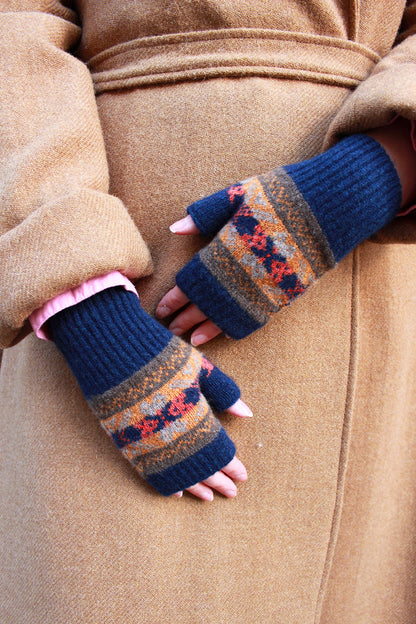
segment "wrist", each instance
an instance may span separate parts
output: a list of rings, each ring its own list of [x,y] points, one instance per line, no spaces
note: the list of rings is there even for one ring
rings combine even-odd
[[[402,199],[402,191],[399,175],[391,158],[382,145],[372,137],[362,134],[358,134],[345,138],[329,150],[308,161],[284,167],[316,218],[333,253],[336,262],[338,262],[361,242],[375,233],[395,217],[399,211]]]
[[[401,208],[406,207],[416,202],[416,151],[412,136],[413,130],[412,122],[402,117],[397,117],[391,124],[368,131],[367,134],[376,140],[385,150],[394,164],[401,183],[402,191]]]
[[[50,340],[47,327],[47,321],[53,316],[66,308],[74,306],[97,293],[109,288],[117,286],[123,286],[126,290],[138,294],[135,288],[128,278],[118,271],[113,271],[109,273],[91,278],[81,284],[55,296],[33,312],[29,317],[29,321],[36,335],[41,339]]]

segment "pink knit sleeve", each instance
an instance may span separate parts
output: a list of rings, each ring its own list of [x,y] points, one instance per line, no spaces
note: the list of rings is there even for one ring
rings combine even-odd
[[[134,285],[124,275],[117,271],[113,271],[105,275],[92,278],[86,281],[82,284],[76,287],[58,295],[45,303],[42,307],[36,310],[30,315],[29,320],[36,335],[41,339],[50,340],[45,325],[46,321],[55,314],[88,298],[99,292],[111,287],[122,286],[127,290],[133,292],[138,296]]]

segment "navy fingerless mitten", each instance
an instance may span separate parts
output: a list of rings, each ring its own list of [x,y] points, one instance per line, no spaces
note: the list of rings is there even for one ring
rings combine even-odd
[[[163,495],[169,495],[204,480],[229,463],[235,455],[235,446],[210,409],[221,411],[235,403],[241,394],[235,383],[194,348],[172,334],[143,310],[136,295],[117,286],[103,291],[71,307],[64,309],[48,320],[48,327],[52,338],[67,360],[91,408],[123,454],[143,477]]]
[[[395,167],[383,147],[368,135],[354,135],[345,139],[326,152],[307,161],[281,168],[230,187],[193,204],[187,209],[203,235],[212,235],[218,232],[213,241],[198,253],[176,276],[176,284],[204,313],[228,335],[234,338],[243,338],[264,325],[272,314],[301,294],[326,271],[334,266],[356,246],[394,218],[400,208],[401,186]]]

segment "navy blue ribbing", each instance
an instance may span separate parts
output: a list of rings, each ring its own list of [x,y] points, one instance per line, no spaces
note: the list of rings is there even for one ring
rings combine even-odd
[[[244,199],[243,195],[234,197],[233,201],[231,201],[228,192],[228,188],[217,192],[194,203],[187,208],[188,212],[197,226],[201,234],[205,236],[211,236],[217,233],[228,221],[237,210]]]
[[[161,472],[146,476],[146,480],[164,496],[168,496],[180,490],[184,490],[193,485],[206,479],[207,475],[211,475],[225,467],[235,456],[236,450],[235,446],[222,427],[215,439],[210,443],[185,460],[174,465]]]
[[[141,307],[137,296],[121,287],[113,287],[105,290],[85,300],[54,315],[48,322],[48,327],[51,337],[63,354],[72,370],[86,398],[100,394],[122,382],[149,362],[165,348],[172,337],[171,333],[146,313]]]
[[[394,218],[400,208],[401,200],[401,183],[396,170],[390,158],[378,141],[366,135],[354,135],[344,139],[331,149],[307,161],[283,167],[292,178],[318,220],[334,255],[337,263],[361,242],[376,232]]]

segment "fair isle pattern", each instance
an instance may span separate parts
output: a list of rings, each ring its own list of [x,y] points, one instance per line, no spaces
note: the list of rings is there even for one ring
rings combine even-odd
[[[175,336],[143,310],[135,294],[116,287],[101,292],[55,314],[49,323],[51,335],[69,363],[93,412],[97,415],[105,431],[140,475],[162,494],[168,496],[204,480],[227,465],[235,455],[235,446],[211,410],[224,411],[240,398],[240,391],[236,383],[190,345]]]
[[[270,176],[255,177],[228,189],[231,203],[236,196],[244,195],[244,200],[228,223],[223,227],[212,243],[199,253],[201,261],[244,310],[261,324],[265,323],[272,313],[277,311],[302,293],[326,270],[335,264],[332,254],[316,220],[303,199],[300,210],[298,197],[294,197],[294,188],[287,189],[291,181],[284,170],[277,170]]]
[[[276,215],[290,234],[303,255],[311,265],[316,279],[330,268],[334,267],[336,263],[333,253],[329,244],[314,213],[290,176],[286,172],[284,168],[278,168],[258,178],[270,205],[274,208]]]
[[[123,410],[141,401],[169,382],[174,375],[185,366],[191,355],[192,347],[177,337],[172,337],[166,347],[147,364],[134,373],[127,379],[118,385],[97,396],[89,398],[89,405],[100,419],[106,419],[110,416]]]
[[[268,297],[277,308],[283,307],[292,299],[303,292],[316,278],[312,268],[303,255],[281,221],[276,215],[273,207],[268,201],[259,179],[255,178],[243,186],[245,193],[245,202],[237,211],[232,219],[220,232],[218,236],[223,245],[230,251],[235,261],[239,263],[250,276],[253,281]]]
[[[272,314],[290,303],[359,244],[392,219],[400,208],[401,196],[400,180],[389,156],[378,142],[365,135],[353,135],[342,140],[332,148],[306,161],[278,168],[264,175],[252,178],[223,190],[190,206],[188,211],[203,234],[217,234],[210,244],[196,255],[176,276],[176,284],[202,312],[232,338],[241,339],[264,326]]]
[[[200,383],[201,377],[209,377],[214,368],[206,358],[174,336],[167,348],[145,367],[123,383],[100,396],[90,400],[90,406],[100,419],[102,425],[126,458],[132,463],[143,477],[147,478],[185,460],[212,442],[222,427],[212,413],[206,400],[201,392]]]
[[[210,244],[199,252],[199,258],[203,264],[210,273],[224,288],[241,309],[247,312],[255,321],[261,325],[265,324],[273,313],[276,312],[276,307],[270,299],[261,289],[256,282],[252,280],[251,276],[244,266],[240,266],[235,260],[235,257],[229,249],[223,245],[218,235]],[[227,282],[226,276],[232,276],[232,280]]]

